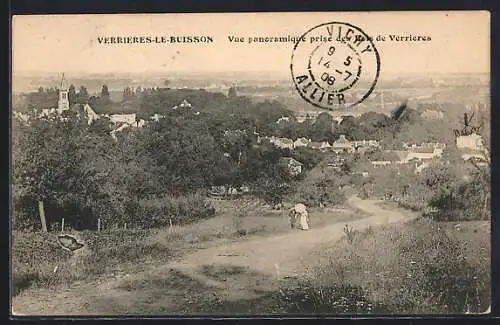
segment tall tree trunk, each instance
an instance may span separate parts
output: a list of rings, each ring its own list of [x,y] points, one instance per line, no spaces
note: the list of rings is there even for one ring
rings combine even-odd
[[[41,221],[42,229],[43,232],[47,232],[46,218],[45,217],[44,204],[42,200],[38,201],[38,205],[40,217]]]

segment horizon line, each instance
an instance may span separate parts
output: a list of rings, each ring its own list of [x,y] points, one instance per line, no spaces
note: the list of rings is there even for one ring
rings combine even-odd
[[[59,75],[63,73],[74,75],[95,75],[118,74],[131,74],[135,75],[146,74],[188,74],[192,75],[215,74],[244,73],[248,74],[271,73],[285,75],[289,75],[288,72],[273,70],[225,70],[203,71],[185,71],[181,70],[141,72],[142,71],[109,71],[99,72],[77,71],[62,71],[65,69],[57,71],[49,70],[11,70],[11,76],[18,74],[50,74]],[[455,71],[451,72],[445,71],[412,71],[402,72],[390,71],[383,74],[388,75],[422,75],[431,73],[456,75],[461,74],[491,74],[491,71],[465,71],[461,72]]]

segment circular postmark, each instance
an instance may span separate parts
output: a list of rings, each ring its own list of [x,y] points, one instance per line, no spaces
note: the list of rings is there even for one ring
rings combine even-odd
[[[312,28],[302,35],[294,46],[290,68],[295,86],[301,97],[314,106],[330,110],[343,109],[355,106],[365,100],[375,88],[380,72],[380,57],[371,37],[358,27],[347,23],[335,22],[328,22]]]

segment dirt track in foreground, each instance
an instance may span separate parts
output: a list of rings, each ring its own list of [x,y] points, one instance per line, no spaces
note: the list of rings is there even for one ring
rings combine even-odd
[[[149,273],[143,275],[143,279],[154,275],[158,277],[173,271],[192,279],[200,285],[199,289],[208,288],[221,292],[225,299],[238,299],[250,297],[257,291],[253,281],[247,281],[248,273],[259,274],[260,288],[270,288],[265,279],[282,279],[288,277],[299,277],[303,271],[311,252],[325,244],[339,240],[344,234],[343,229],[346,223],[342,222],[321,228],[294,232],[287,234],[249,240],[198,250],[179,259],[157,267]],[[118,287],[120,280],[115,280],[102,282],[98,284],[80,283],[63,292],[56,292],[49,290],[30,291],[13,298],[13,309],[17,315],[87,315],[112,314],[121,310],[128,310],[131,314],[138,305],[137,301],[144,301],[146,293],[130,292]],[[362,200],[356,197],[352,197],[347,201],[353,208],[361,210],[372,216],[347,223],[358,231],[368,227],[411,220],[412,216],[397,210],[388,210],[380,206],[378,200]],[[226,270],[245,270],[245,272],[235,272],[227,278],[218,276],[211,276],[208,270],[221,266]],[[161,298],[165,300],[168,295],[174,295],[170,300],[172,304],[183,295],[182,290],[175,295],[171,290],[165,290],[165,294]],[[135,279],[142,275],[134,274]]]
[[[332,225],[307,231],[298,230],[288,234],[233,243],[226,245],[200,250],[186,256],[181,260],[170,263],[169,267],[180,271],[212,287],[225,288],[227,284],[218,282],[200,273],[200,266],[220,265],[238,267],[248,269],[275,277],[293,277],[300,276],[304,266],[307,262],[307,257],[311,251],[327,243],[338,240],[344,236],[344,227],[346,223],[338,223]],[[377,205],[382,201],[374,200],[362,200],[356,197],[351,197],[347,203],[353,207],[369,214],[370,217],[356,220],[347,223],[357,230],[362,230],[368,227],[404,221],[409,220],[409,216],[395,210],[387,210]]]

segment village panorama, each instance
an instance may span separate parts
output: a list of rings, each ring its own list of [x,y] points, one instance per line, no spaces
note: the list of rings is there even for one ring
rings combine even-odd
[[[368,314],[446,314],[483,313],[490,307],[490,115],[488,82],[484,75],[409,76],[384,79],[364,102],[349,110],[335,111],[315,110],[298,96],[289,80],[235,76],[153,75],[146,78],[114,75],[72,75],[60,73],[40,76],[21,76],[23,88],[12,93],[12,121],[13,210],[12,220],[12,309],[19,315],[131,315]]]

